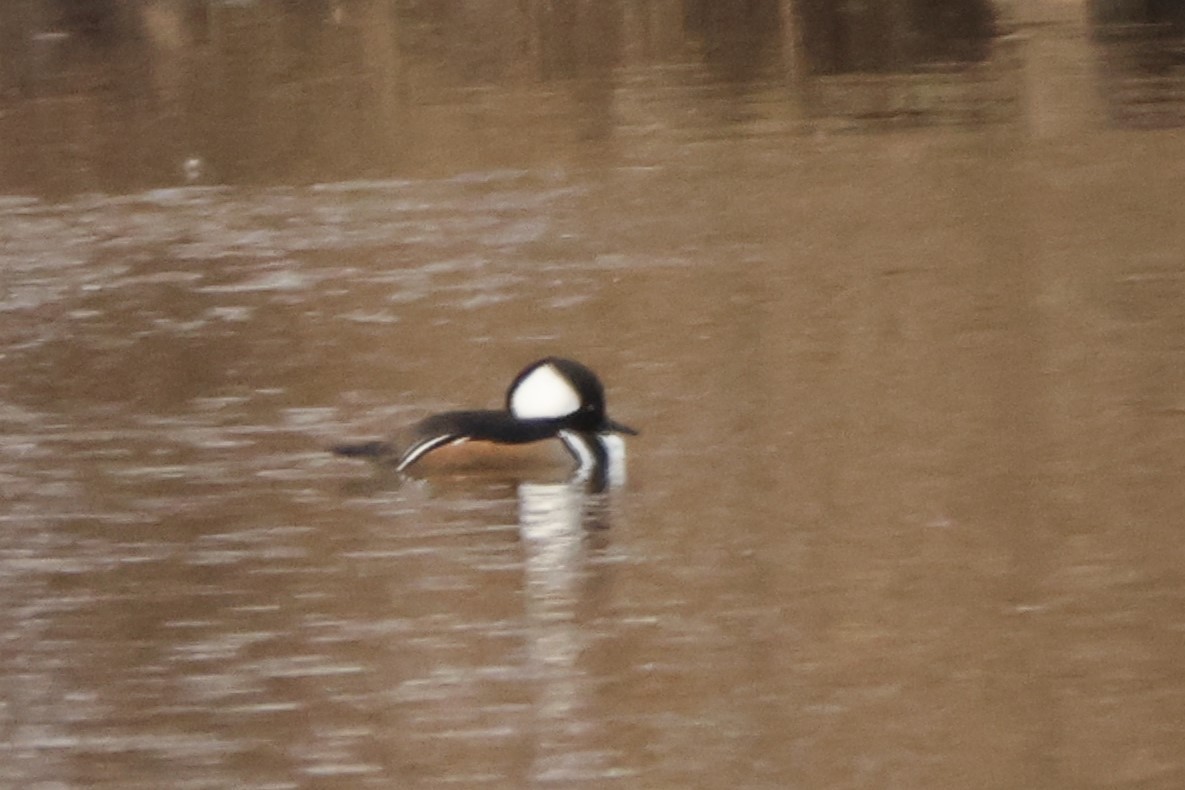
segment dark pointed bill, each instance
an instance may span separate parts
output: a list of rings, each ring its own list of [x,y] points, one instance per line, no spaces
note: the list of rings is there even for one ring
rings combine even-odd
[[[605,424],[608,431],[626,434],[629,435],[637,435],[640,433],[637,430],[630,427],[607,418],[606,417]]]

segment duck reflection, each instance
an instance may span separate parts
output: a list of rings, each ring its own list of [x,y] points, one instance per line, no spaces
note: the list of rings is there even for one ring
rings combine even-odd
[[[603,593],[608,588],[613,565],[605,559],[626,472],[622,447],[612,443],[603,472],[591,475],[572,469],[519,470],[513,476],[504,469],[417,478],[381,466],[371,483],[403,492],[395,500],[403,504],[419,499],[421,507],[413,507],[407,538],[428,546],[426,555],[443,559],[444,574],[463,574],[441,588],[465,591],[444,604],[452,621],[477,624],[458,633],[450,630],[447,641],[459,652],[444,651],[443,664],[471,670],[475,686],[495,667],[527,703],[515,712],[506,737],[528,745],[529,758],[508,770],[523,773],[519,787],[546,781],[598,781],[620,770],[620,759],[609,744],[611,734],[599,725],[601,703],[596,677],[603,677],[603,661],[598,648],[605,643]],[[506,638],[506,623],[513,622],[514,646],[489,654],[480,623],[497,622],[498,642]],[[435,674],[409,680],[409,685],[433,685]],[[441,705],[451,705],[454,699],[444,690]]]
[[[519,526],[524,549],[525,632],[528,676],[536,683],[537,695],[534,702],[535,750],[530,771],[535,782],[602,778],[611,767],[607,751],[598,748],[592,720],[593,680],[582,666],[582,658],[597,635],[589,626],[587,609],[597,575],[595,559],[605,546],[610,512],[608,490],[595,490],[588,482],[572,481],[561,483],[522,482],[518,487]]]

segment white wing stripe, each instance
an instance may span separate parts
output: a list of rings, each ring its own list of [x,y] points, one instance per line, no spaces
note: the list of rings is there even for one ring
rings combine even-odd
[[[403,471],[424,455],[440,446],[467,441],[466,437],[459,438],[454,435],[446,435],[429,438],[414,444],[407,449],[396,468],[396,471]]]

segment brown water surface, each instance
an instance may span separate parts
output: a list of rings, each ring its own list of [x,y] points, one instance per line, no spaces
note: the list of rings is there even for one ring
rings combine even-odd
[[[815,71],[782,2],[769,17],[732,31],[669,3],[557,4],[576,16],[521,24],[480,4],[356,3],[298,13],[270,3],[152,4],[125,29],[64,28],[30,15],[25,57],[9,56],[0,125],[0,635],[0,785],[18,787],[1170,788],[1185,787],[1185,146],[1180,47],[1171,37],[1099,36],[1074,23],[998,29],[961,59],[851,72],[835,52]],[[634,426],[626,483],[595,494],[573,480],[463,476],[407,481],[325,453],[335,440],[382,433],[440,408],[496,406],[521,365],[552,352],[581,359],[603,375],[613,416]]]

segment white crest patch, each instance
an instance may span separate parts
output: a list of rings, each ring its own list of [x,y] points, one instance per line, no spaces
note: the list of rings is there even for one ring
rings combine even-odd
[[[558,418],[572,414],[579,410],[581,403],[580,395],[568,380],[551,364],[544,364],[534,370],[518,383],[510,397],[510,410],[515,417],[521,419]]]

